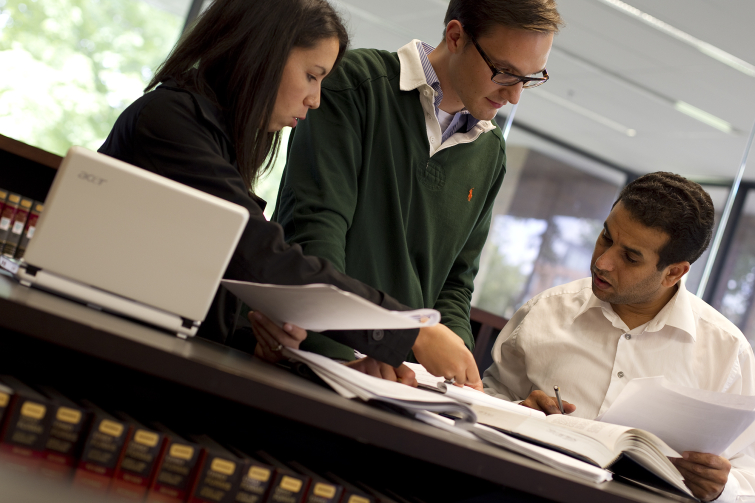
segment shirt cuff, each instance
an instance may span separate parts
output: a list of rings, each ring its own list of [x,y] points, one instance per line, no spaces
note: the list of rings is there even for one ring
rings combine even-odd
[[[740,491],[740,485],[738,481],[731,471],[730,471],[727,482],[723,491],[719,497],[713,501],[717,503],[735,503],[738,495]]]

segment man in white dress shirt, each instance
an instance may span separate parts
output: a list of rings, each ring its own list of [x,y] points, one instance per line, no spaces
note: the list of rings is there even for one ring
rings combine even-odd
[[[485,372],[483,381],[486,393],[552,414],[560,412],[554,399],[542,391],[561,387],[565,412],[593,420],[607,409],[631,379],[663,375],[672,382],[705,390],[745,395],[755,395],[755,361],[751,347],[739,329],[709,305],[687,291],[681,279],[709,244],[715,215],[710,197],[699,185],[671,173],[652,173],[639,178],[624,188],[604,224],[604,228],[596,242],[591,264],[592,277],[556,287],[537,295],[515,313],[500,334],[493,349],[494,364]],[[729,459],[705,453],[684,452],[682,458],[672,459],[691,491],[703,501],[731,502],[755,496],[755,452],[752,445]]]

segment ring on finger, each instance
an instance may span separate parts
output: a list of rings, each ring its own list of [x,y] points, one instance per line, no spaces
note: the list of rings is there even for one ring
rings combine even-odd
[[[279,343],[276,347],[272,348],[272,351],[276,352],[280,352],[283,348],[283,345]]]

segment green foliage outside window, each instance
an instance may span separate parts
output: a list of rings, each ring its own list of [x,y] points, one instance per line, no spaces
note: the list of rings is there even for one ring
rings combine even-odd
[[[165,58],[179,37],[185,18],[163,11],[139,0],[0,0],[0,129],[0,133],[63,156],[71,145],[79,145],[96,150],[102,143],[122,110],[141,95],[156,68]]]

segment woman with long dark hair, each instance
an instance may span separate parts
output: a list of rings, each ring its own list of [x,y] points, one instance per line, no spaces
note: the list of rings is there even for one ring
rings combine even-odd
[[[340,17],[325,0],[216,0],[202,15],[161,66],[141,97],[124,111],[99,151],[248,208],[250,219],[226,271],[225,278],[286,285],[328,283],[392,310],[408,309],[394,299],[335,270],[329,262],[302,254],[300,246],[285,244],[281,227],[266,220],[262,212],[266,203],[253,194],[254,184],[272,165],[280,143],[280,130],[305,119],[307,110],[319,106],[321,82],[343,56],[349,39]],[[397,368],[410,348],[431,373],[482,387],[473,356],[457,338],[431,328],[382,332],[364,331],[328,332],[328,336],[373,357],[356,364],[361,370],[392,379],[415,383],[413,373],[406,367]],[[270,361],[278,359],[281,345],[297,347],[307,332],[287,324],[281,329],[257,312],[249,315],[258,342],[254,354]],[[219,293],[199,333],[207,337],[225,342],[234,336],[237,303]],[[197,229],[197,241],[186,246],[202,246],[202,231]]]

